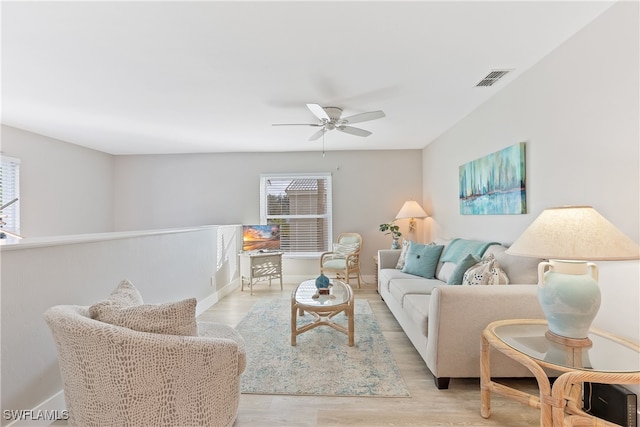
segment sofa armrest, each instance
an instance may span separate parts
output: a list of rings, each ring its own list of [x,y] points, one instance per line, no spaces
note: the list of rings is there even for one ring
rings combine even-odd
[[[378,270],[384,269],[395,268],[399,259],[401,251],[397,250],[388,249],[386,250],[378,250]]]
[[[497,320],[531,318],[545,318],[537,299],[537,285],[520,285],[466,286],[444,285],[436,288],[432,291],[429,310],[427,350],[427,364],[435,377],[479,377],[479,363],[481,333],[488,324]],[[506,369],[506,374],[500,376],[513,375]]]

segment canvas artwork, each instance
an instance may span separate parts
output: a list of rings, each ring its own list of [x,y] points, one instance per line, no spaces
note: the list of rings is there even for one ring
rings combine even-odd
[[[523,142],[508,147],[473,161],[464,164],[459,167],[459,186],[460,213],[466,215],[526,214],[525,159],[525,143]]]

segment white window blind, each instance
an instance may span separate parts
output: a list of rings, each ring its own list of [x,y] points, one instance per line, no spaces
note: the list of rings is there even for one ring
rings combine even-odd
[[[269,174],[261,175],[261,199],[260,203],[261,223],[269,225],[276,224],[280,225],[280,238],[281,250],[289,254],[301,256],[315,256],[329,249],[332,233],[332,189],[330,173],[314,174]]]
[[[19,197],[19,171],[20,163],[19,159],[2,156],[0,159],[0,207],[11,202]],[[2,217],[0,222],[5,222],[0,228],[19,234],[20,232],[20,203],[17,201],[4,208],[1,213]]]

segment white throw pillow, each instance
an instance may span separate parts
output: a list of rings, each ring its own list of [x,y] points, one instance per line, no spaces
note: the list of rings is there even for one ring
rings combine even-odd
[[[437,279],[446,283],[448,282],[456,267],[456,264],[452,262],[443,262],[445,263],[441,263],[441,265],[437,272],[436,277]]]

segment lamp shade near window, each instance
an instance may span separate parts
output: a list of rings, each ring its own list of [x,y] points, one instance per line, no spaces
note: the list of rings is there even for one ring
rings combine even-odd
[[[538,268],[538,298],[549,325],[549,338],[573,345],[590,345],[588,338],[588,330],[599,308],[601,300],[600,290],[598,286],[598,267],[589,261],[604,260],[631,260],[640,258],[640,247],[594,209],[589,206],[565,206],[544,210],[506,252],[513,255],[536,257],[549,259],[549,262],[541,262]]]
[[[415,200],[410,200],[406,201],[396,216],[396,219],[400,219],[411,218],[409,224],[409,231],[412,232],[416,229],[416,223],[415,218],[424,218],[428,217],[427,213],[424,210]]]

